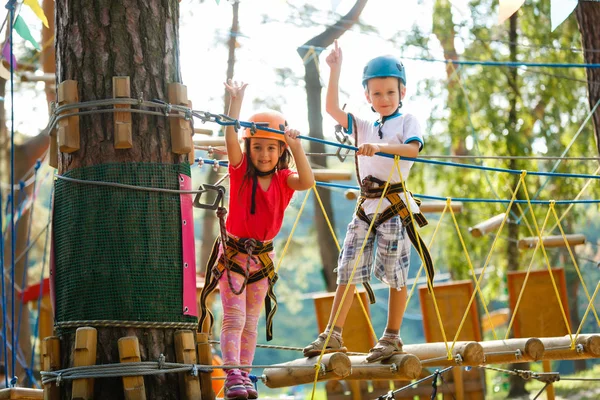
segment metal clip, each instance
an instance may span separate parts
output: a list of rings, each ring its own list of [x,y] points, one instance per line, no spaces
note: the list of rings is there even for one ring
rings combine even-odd
[[[343,133],[343,129],[341,125],[335,125],[335,137],[339,143],[344,145],[353,146],[348,135]],[[337,152],[336,150],[336,155],[340,162],[344,162],[349,153],[350,153],[351,149],[347,148],[338,147]]]
[[[201,184],[199,188],[200,192],[197,193],[194,200],[193,206],[197,208],[207,209],[211,210],[215,210],[218,208],[219,204],[223,202],[224,197],[225,193],[225,188],[222,186],[218,186],[206,184]],[[210,191],[214,191],[216,194],[216,198],[212,204],[208,203],[201,203],[201,197],[203,193],[207,193]]]

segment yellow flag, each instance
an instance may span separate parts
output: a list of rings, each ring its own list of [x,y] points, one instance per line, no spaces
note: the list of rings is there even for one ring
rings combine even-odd
[[[24,0],[24,4],[30,7],[32,10],[36,15],[43,23],[46,28],[49,28],[48,21],[42,9],[37,1],[38,0]]]

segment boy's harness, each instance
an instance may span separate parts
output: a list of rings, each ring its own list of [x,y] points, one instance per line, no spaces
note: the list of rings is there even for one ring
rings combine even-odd
[[[429,223],[422,213],[412,213],[402,199],[399,194],[404,192],[408,193],[407,199],[410,192],[406,191],[403,183],[389,184],[384,194],[385,182],[370,175],[362,180],[360,197],[357,203],[356,216],[363,221],[370,225],[372,221],[367,215],[363,208],[363,204],[366,199],[385,197],[391,204],[383,212],[379,213],[373,225],[374,229],[393,217],[398,215],[408,234],[410,240],[414,247],[418,250],[427,269],[428,278],[433,286],[434,269],[431,256],[427,247],[412,222],[412,217],[421,228]],[[421,204],[420,200],[415,199],[417,206]]]
[[[269,285],[265,300],[266,324],[266,332],[267,342],[272,339],[272,329],[273,317],[277,309],[277,300],[273,289],[278,277],[269,253],[273,251],[273,241],[260,242],[254,239],[237,239],[227,235],[223,253],[218,258],[219,248],[222,239],[218,237],[215,242],[207,264],[205,280],[205,284],[200,297],[201,314],[199,325],[201,329],[207,317],[210,319],[209,331],[214,321],[214,317],[206,304],[206,300],[216,287],[223,273],[227,273],[228,284],[232,292],[236,295],[241,294],[247,285],[257,282],[267,277],[269,281]],[[234,289],[230,275],[231,271],[244,276],[244,281],[239,290]],[[257,257],[262,265],[261,269],[250,274],[249,270],[250,262],[253,257]],[[233,259],[240,253],[247,255],[246,265],[243,267]]]

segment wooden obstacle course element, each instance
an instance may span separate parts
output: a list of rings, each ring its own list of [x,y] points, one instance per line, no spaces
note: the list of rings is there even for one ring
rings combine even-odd
[[[314,367],[320,357],[312,357],[310,358],[303,358],[276,365],[270,368],[266,368],[263,372],[265,379],[265,385],[270,388],[276,388],[292,386],[303,384],[312,383],[316,373],[315,368],[306,368],[309,367]],[[351,371],[351,363],[349,357],[344,353],[332,353],[325,354],[321,360],[322,365],[317,378],[318,381],[333,379],[341,379],[350,375]]]
[[[97,330],[92,327],[81,327],[76,330],[76,334],[74,346],[73,363],[74,367],[96,365],[97,335]],[[94,379],[90,378],[91,379],[74,379],[72,385],[72,399],[92,400],[94,392]]]
[[[544,355],[545,349],[543,342],[537,338],[520,338],[516,339],[497,340],[480,342],[483,348],[485,355],[485,364],[491,364],[512,363],[521,362],[540,361]]]
[[[60,338],[54,336],[44,338],[41,342],[41,369],[44,371],[55,371],[60,369]],[[44,385],[43,396],[44,400],[60,400],[60,388],[57,387],[55,382]]]
[[[448,361],[446,346],[443,342],[408,345],[403,346],[403,350],[418,357],[424,367],[435,366],[444,367],[460,365],[465,366],[478,366],[484,363],[484,353],[483,348],[479,342],[460,341],[455,343],[452,353],[453,358]],[[451,341],[448,346],[452,345]]]
[[[439,201],[427,201],[422,203],[419,207],[421,213],[441,213],[444,209],[447,203]],[[463,202],[451,202],[450,207],[454,213],[461,213],[463,210]]]
[[[366,356],[350,356],[350,360],[352,365],[352,373],[344,379],[349,380],[411,380],[419,377],[422,369],[420,360],[415,356],[411,354],[396,354],[389,358],[377,363],[366,363]]]
[[[56,130],[52,130],[49,135],[49,142],[50,140],[49,149],[49,166],[56,169],[58,168],[58,139]]]
[[[25,71],[20,74],[20,78],[21,82],[34,82],[55,83],[56,79],[55,73],[49,73],[37,74],[31,71]]]
[[[79,117],[78,115],[74,115],[58,120],[58,147],[61,152],[66,153],[71,153],[80,149],[80,140]],[[65,80],[59,84],[57,92],[57,99],[59,106],[75,103],[79,102],[78,87],[77,81],[73,80]],[[79,108],[71,109],[60,114],[79,113]]]
[[[192,128],[191,121],[184,119],[182,113],[176,112],[174,117],[169,118],[171,133],[171,144],[172,152],[176,154],[189,154],[193,148],[192,137]],[[170,83],[168,86],[168,95],[169,103],[175,105],[188,107],[187,87],[179,83]]]
[[[176,359],[178,363],[187,364],[197,364],[197,355],[196,344],[194,334],[191,330],[177,330],[174,335],[175,349]],[[198,377],[188,373],[180,374],[180,395],[182,399],[189,400],[202,398],[201,395],[200,386]]]
[[[0,400],[33,400],[44,399],[44,391],[40,389],[20,388],[10,388],[6,389],[0,389]]]
[[[520,338],[537,337],[558,337],[568,334],[550,276],[547,268],[542,270],[531,271],[517,311],[514,317],[513,329],[514,337]],[[516,307],[516,303],[524,283],[526,275],[525,271],[507,272],[507,285],[509,297],[509,306],[513,313]],[[569,308],[567,301],[566,280],[564,270],[560,268],[556,268],[551,270],[561,298],[561,303],[570,324]],[[545,346],[547,352],[549,347]]]
[[[194,128],[194,134],[199,134],[204,135],[211,136],[213,135],[213,131],[211,129],[199,128]]]
[[[353,171],[348,170],[334,169],[313,169],[314,178],[318,181],[341,181],[350,180],[353,175]]]
[[[200,136],[198,137],[194,137],[193,142],[195,146],[206,147],[223,147],[226,145],[224,136]]]
[[[141,362],[141,358],[138,338],[135,336],[129,336],[127,337],[123,337],[118,340],[118,349],[120,361],[122,363],[135,362]],[[145,400],[146,398],[144,379],[144,376],[125,376],[122,378],[124,390],[124,396],[126,400]]]
[[[505,217],[506,213],[502,213],[493,217],[474,226],[469,228],[469,231],[473,237],[480,237],[488,233],[496,230],[501,224]]]
[[[115,104],[113,108],[125,110],[114,112],[114,132],[113,136],[114,140],[114,147],[117,149],[128,149],[133,147],[132,138],[132,118],[130,110],[130,105],[120,104]],[[131,98],[130,80],[130,76],[114,76],[112,79],[113,98]]]
[[[193,128],[193,117],[190,123],[192,128],[191,131],[191,137],[192,143],[190,152],[188,154],[188,162],[190,166],[194,164],[195,160],[195,149],[193,143],[193,137],[195,133],[195,131]],[[188,102],[188,107],[193,110],[192,102],[190,99]]]
[[[196,333],[196,347],[198,363],[202,365],[212,365],[212,359],[211,348],[209,342],[209,335],[206,333]],[[211,374],[204,372],[199,372],[201,396],[202,399],[215,399],[215,394],[212,387]]]
[[[577,337],[575,349],[571,349],[571,339],[569,336],[559,337],[544,337],[540,338],[546,349],[542,358],[542,360],[572,360],[581,359],[600,358],[600,333],[596,334],[591,334],[581,335]]]
[[[562,247],[566,247],[564,238],[560,235],[555,235],[553,236],[546,236],[542,237],[542,242],[545,248]],[[518,249],[534,249],[538,243],[539,239],[538,237],[526,237],[518,241]],[[565,236],[570,247],[578,245],[585,244],[586,240],[585,235],[581,234],[567,234]]]

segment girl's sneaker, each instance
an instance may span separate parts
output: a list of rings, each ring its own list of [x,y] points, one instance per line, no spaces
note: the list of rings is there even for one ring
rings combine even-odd
[[[244,384],[248,395],[247,399],[257,399],[258,397],[258,393],[255,387],[253,382],[251,380],[247,371],[242,370],[241,372],[244,379]]]
[[[225,400],[248,400],[248,393],[245,384],[244,377],[239,369],[232,369],[227,371],[227,375],[225,380],[224,391],[224,396]]]

